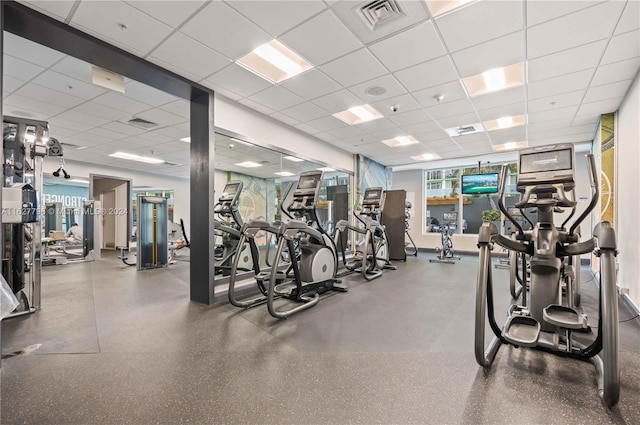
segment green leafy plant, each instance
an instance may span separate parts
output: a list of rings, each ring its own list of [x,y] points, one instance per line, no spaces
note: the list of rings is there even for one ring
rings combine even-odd
[[[499,210],[483,210],[482,213],[482,217],[483,221],[500,221],[501,217],[501,214]]]

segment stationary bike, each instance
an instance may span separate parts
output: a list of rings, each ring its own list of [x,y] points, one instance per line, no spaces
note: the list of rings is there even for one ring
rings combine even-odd
[[[410,242],[405,242],[405,253],[408,255],[412,255],[417,257],[418,249],[415,243],[410,234],[410,228],[409,221],[411,217],[411,210],[412,206],[411,202],[406,201],[405,206],[405,233],[408,238]]]
[[[457,212],[445,212],[443,215],[443,223],[438,227],[441,234],[441,247],[436,248],[439,252],[438,258],[433,258],[428,261],[432,262],[455,264],[456,259],[457,260],[461,258],[455,255],[453,247],[453,242],[451,236],[451,228],[457,221]]]
[[[281,224],[278,231],[279,238],[271,271],[267,293],[267,305],[269,313],[276,318],[284,319],[297,312],[310,308],[319,302],[319,294],[329,290],[345,292],[349,289],[336,278],[338,262],[335,244],[319,223],[316,208],[323,176],[323,171],[309,171],[301,174],[290,204],[281,211],[291,219]],[[291,259],[290,270],[284,281],[279,283],[283,276],[279,269],[285,247],[289,252]],[[277,309],[274,302],[279,297],[302,303],[298,306],[287,310]],[[300,252],[296,258],[290,254]]]
[[[354,212],[354,216],[359,222],[358,226],[351,225],[347,220],[342,220],[337,223],[335,237],[336,245],[340,246],[343,265],[348,272],[360,272],[365,279],[370,281],[381,276],[383,269],[395,270],[397,268],[391,264],[389,260],[388,237],[385,228],[379,221],[383,205],[383,190],[380,186],[365,189],[362,205],[362,210],[358,213]],[[350,261],[346,261],[346,239],[348,231],[353,231],[362,239],[354,253],[354,258]]]
[[[511,238],[498,234],[496,226],[485,222],[480,229],[478,241],[480,263],[477,282],[475,324],[475,356],[478,364],[486,368],[490,367],[500,346],[504,344],[538,349],[565,357],[591,361],[595,366],[600,396],[608,406],[615,406],[619,399],[620,381],[618,359],[618,304],[616,288],[616,238],[614,230],[609,222],[604,221],[596,225],[591,239],[581,242],[577,231],[579,224],[588,217],[599,199],[599,186],[597,182],[597,172],[593,155],[587,155],[587,165],[591,189],[591,201],[570,227],[566,227],[574,212],[557,228],[554,222],[554,215],[561,208],[575,209],[577,202],[566,195],[574,189],[574,148],[572,144],[558,144],[525,149],[519,152],[517,189],[521,194],[520,201],[514,205],[518,209],[537,208],[537,221],[531,230],[524,230],[504,205],[504,196],[508,167],[503,166],[499,189],[499,207],[517,229],[516,238]],[[521,303],[510,306],[508,319],[502,327],[497,325],[494,314],[492,281],[491,252],[494,244],[530,256],[530,272],[529,291],[525,286],[521,291]],[[568,260],[592,252],[599,258],[600,281],[597,326],[597,336],[587,345],[575,340],[572,333],[579,331],[584,335],[590,332],[587,316],[576,307],[575,276],[580,272],[579,263],[571,264]],[[495,336],[485,350],[485,325],[487,318]]]

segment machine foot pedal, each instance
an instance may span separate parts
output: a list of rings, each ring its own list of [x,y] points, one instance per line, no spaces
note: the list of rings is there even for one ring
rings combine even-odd
[[[506,322],[501,335],[509,342],[512,344],[525,347],[536,347],[540,333],[540,323],[531,317],[525,316],[510,316]]]
[[[586,329],[588,326],[586,315],[579,313],[575,310],[569,307],[561,305],[551,304],[543,310],[543,319],[547,323],[567,329]]]

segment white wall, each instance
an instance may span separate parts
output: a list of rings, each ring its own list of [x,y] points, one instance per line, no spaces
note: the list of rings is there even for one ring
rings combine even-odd
[[[190,234],[190,184],[189,179],[185,179],[174,177],[169,177],[123,169],[66,160],[65,165],[66,170],[75,178],[88,180],[90,174],[96,174],[131,179],[134,187],[142,186],[171,189],[174,191],[174,220],[179,221],[179,217],[184,220],[186,230],[188,235]],[[45,158],[44,165],[44,173],[49,175],[59,167],[59,162],[54,158]],[[62,184],[64,179],[60,178]]]
[[[619,267],[618,284],[623,288],[628,288],[629,296],[636,306],[640,306],[640,263],[638,259],[638,250],[640,246],[640,222],[638,218],[640,211],[640,193],[637,186],[640,181],[640,122],[640,75],[637,75],[619,110],[616,134],[616,144],[617,168],[615,180],[616,187],[615,191],[617,204],[616,217],[616,227],[619,253],[618,258]]]
[[[254,111],[238,103],[228,99],[223,96],[216,95],[214,107],[214,122],[215,126],[247,137],[252,143],[285,151],[310,161],[323,163],[335,168],[354,173],[353,155],[345,151],[335,148],[328,144],[287,125]]]

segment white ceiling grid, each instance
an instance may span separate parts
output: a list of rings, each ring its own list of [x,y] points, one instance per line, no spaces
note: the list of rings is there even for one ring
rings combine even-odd
[[[640,1],[571,1],[477,0],[433,19],[424,1],[397,0],[404,17],[371,32],[354,12],[367,1],[323,1],[319,0],[281,1],[77,1],[22,1],[29,6],[215,90],[221,94],[349,152],[361,153],[388,166],[414,163],[409,156],[421,153],[435,153],[444,158],[491,154],[495,144],[528,139],[530,146],[556,141],[591,141],[600,114],[616,111],[640,67]],[[173,157],[186,158],[187,145],[176,142],[188,129],[188,104],[128,80],[126,97],[89,84],[90,68],[48,49],[30,47],[15,37],[6,38],[4,97],[7,111],[26,111],[50,121],[54,130],[80,143],[92,134],[102,142],[71,155],[93,159],[113,141],[135,153],[149,155],[154,141],[140,136],[159,135],[154,154],[173,162]],[[312,63],[315,68],[275,85],[234,63],[237,59],[275,37]],[[523,62],[528,70],[525,86],[470,98],[460,79],[500,66]],[[444,129],[528,112],[528,124],[517,129],[450,138]],[[364,102],[375,106],[386,118],[349,127],[331,115]],[[165,128],[149,133],[121,123],[135,115],[160,123]],[[417,146],[390,148],[379,141],[399,135],[412,135],[421,142]],[[383,95],[371,96],[367,91],[375,85],[387,89]],[[164,166],[159,172],[177,172],[180,167]],[[113,164],[114,159],[107,157],[102,163]]]

